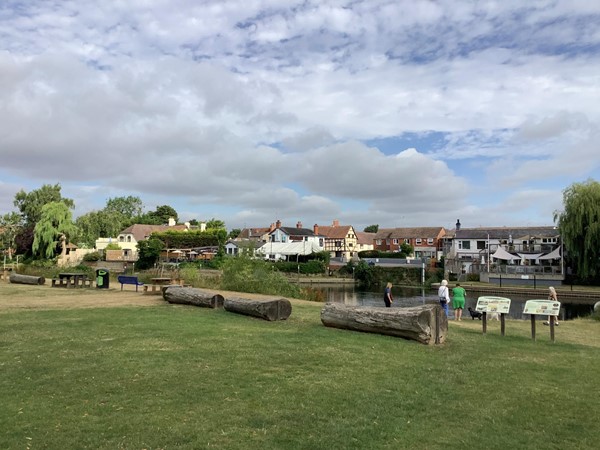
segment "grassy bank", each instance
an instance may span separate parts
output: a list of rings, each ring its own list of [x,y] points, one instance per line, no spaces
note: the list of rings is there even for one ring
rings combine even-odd
[[[597,425],[600,420],[600,392],[596,384],[600,367],[600,323],[589,319],[564,322],[557,331],[557,343],[551,344],[546,328],[538,331],[538,341],[532,342],[527,321],[508,321],[506,338],[500,337],[498,323],[491,323],[487,336],[482,336],[480,322],[450,323],[448,343],[434,348],[397,338],[324,328],[319,321],[320,305],[296,301],[289,321],[270,323],[221,311],[170,305],[140,308],[112,308],[29,311],[0,310],[0,386],[3,398],[0,413],[0,448],[36,448],[151,449],[168,448],[276,449],[523,448],[590,449],[598,447]]]

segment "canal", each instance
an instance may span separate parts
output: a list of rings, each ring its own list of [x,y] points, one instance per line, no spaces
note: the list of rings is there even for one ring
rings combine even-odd
[[[343,303],[347,305],[358,306],[383,307],[383,290],[377,291],[362,288],[351,283],[347,284],[311,284],[312,288],[321,292],[326,302],[331,303]],[[392,291],[394,299],[393,307],[407,307],[433,303],[438,303],[437,289],[430,289],[399,287],[393,286]],[[519,294],[515,295],[506,294],[501,296],[511,299],[511,307],[508,316],[514,319],[525,319],[529,320],[530,316],[522,314],[525,302],[531,299],[545,299],[545,291],[528,295]],[[591,314],[594,304],[571,303],[567,301],[561,301],[561,307],[560,320],[567,320]],[[467,288],[467,299],[463,319],[471,319],[466,308],[470,306],[474,309],[479,295],[492,295],[488,294],[472,292],[470,296]],[[547,320],[546,316],[539,316],[538,320]],[[450,318],[453,318],[453,311],[450,307]]]

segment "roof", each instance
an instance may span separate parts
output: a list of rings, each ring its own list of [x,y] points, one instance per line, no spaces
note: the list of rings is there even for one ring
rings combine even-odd
[[[312,253],[317,253],[323,251],[323,249],[313,242],[305,242],[298,242],[278,243],[280,242],[267,243],[261,246],[257,251],[258,253],[267,254],[294,255],[308,255]]]
[[[365,245],[372,245],[376,235],[376,233],[364,232],[356,232],[357,240],[358,244]]]
[[[261,239],[264,235],[269,233],[271,231],[269,227],[264,228],[244,228],[240,233],[235,239],[248,239],[257,240]]]
[[[342,239],[346,238],[349,232],[353,229],[352,226],[347,225],[339,226],[322,226],[318,225],[318,229],[319,235],[325,236],[326,238],[335,239]]]
[[[436,238],[440,237],[445,233],[445,229],[442,227],[415,227],[411,228],[389,228],[379,229],[375,235],[375,239],[389,239],[394,238],[399,239],[422,238]]]
[[[173,226],[163,225],[134,224],[124,230],[120,234],[132,234],[136,241],[140,241],[148,239],[152,233],[158,232],[173,231],[184,231],[188,228],[184,225],[175,225]]]
[[[552,226],[540,226],[538,227],[506,227],[484,228],[462,228],[459,230],[453,230],[450,237],[457,239],[489,239],[498,239],[507,240],[511,239],[514,241],[527,240],[531,237],[558,237],[560,233],[556,227]]]
[[[271,234],[274,232],[278,229],[280,230],[289,236],[315,236],[314,231],[311,229],[304,228],[290,227],[279,227],[272,231]]]

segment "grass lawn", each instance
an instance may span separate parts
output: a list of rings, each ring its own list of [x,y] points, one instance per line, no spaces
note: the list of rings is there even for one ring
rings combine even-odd
[[[507,337],[500,336],[498,323],[492,323],[484,337],[480,321],[451,322],[447,343],[434,347],[392,337],[326,328],[320,324],[320,305],[294,301],[292,315],[288,321],[268,322],[220,311],[166,304],[146,307],[29,310],[0,310],[0,430],[1,449],[214,449],[446,449],[450,448],[521,449],[596,449],[600,444],[600,322],[584,319],[561,323],[556,332],[556,343],[550,342],[548,327],[538,327],[538,340],[531,341],[528,321],[507,321]]]

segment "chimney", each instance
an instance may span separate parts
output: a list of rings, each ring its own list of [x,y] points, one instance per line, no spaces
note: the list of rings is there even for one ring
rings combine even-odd
[[[176,223],[174,218],[170,217],[169,216],[168,222],[168,226],[171,227],[175,225]]]
[[[269,228],[269,232],[271,232],[275,230],[275,224],[273,223],[271,223]]]
[[[333,219],[333,223],[332,226],[335,227],[339,227],[339,220],[335,219],[334,221]]]
[[[281,226],[281,222],[282,221],[278,220],[276,222],[276,227],[278,230]]]
[[[205,232],[206,230],[206,224],[205,222],[201,222],[200,225],[200,230],[201,232]]]
[[[300,221],[298,221],[296,225],[297,228],[300,229],[302,228],[302,222]]]
[[[460,221],[458,218],[455,226],[457,232],[458,231],[459,231],[461,227]]]
[[[314,224],[313,229],[314,234],[317,235],[319,234],[319,229],[318,224]]]

